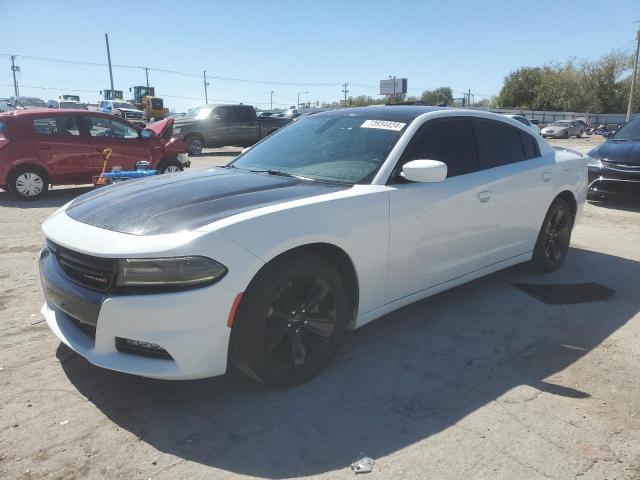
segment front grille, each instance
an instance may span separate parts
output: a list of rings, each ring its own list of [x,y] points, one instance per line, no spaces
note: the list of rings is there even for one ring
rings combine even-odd
[[[49,249],[56,259],[60,267],[64,272],[73,282],[90,289],[105,292],[110,288],[114,280],[116,272],[116,261],[113,259],[100,258],[76,252],[60,246],[48,240],[47,244]]]
[[[91,338],[95,340],[96,334],[96,326],[84,323],[74,317],[68,316],[72,324],[78,329],[84,333]]]

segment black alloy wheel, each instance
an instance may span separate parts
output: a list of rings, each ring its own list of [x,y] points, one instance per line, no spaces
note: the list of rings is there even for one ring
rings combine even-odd
[[[231,360],[241,372],[256,380],[275,385],[293,385],[310,379],[324,367],[338,348],[347,324],[353,313],[352,303],[345,280],[334,266],[323,258],[313,254],[294,254],[289,257],[268,264],[251,283],[241,302],[233,325],[231,344]]]
[[[564,261],[568,252],[574,220],[574,216],[572,211],[568,204],[563,200],[558,198],[552,204],[546,216],[535,247],[532,261],[531,263],[535,270],[543,272],[552,272],[558,269]]]

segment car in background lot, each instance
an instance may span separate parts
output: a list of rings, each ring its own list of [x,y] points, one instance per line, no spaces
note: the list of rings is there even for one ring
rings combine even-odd
[[[201,155],[203,147],[242,146],[250,146],[291,122],[292,118],[258,117],[254,108],[249,105],[206,105],[189,109],[188,113],[175,119],[174,133],[177,137],[183,138],[191,155]]]
[[[91,183],[93,176],[101,174],[104,162],[103,149],[112,149],[112,155],[106,167],[118,166],[125,170],[133,169],[136,162],[143,160],[150,161],[150,169],[157,169],[162,173],[178,171],[189,165],[184,144],[171,136],[173,118],[150,124],[145,134],[142,128],[131,123],[104,113],[74,110],[18,110],[0,114],[0,188],[8,189],[20,199],[36,199],[45,194],[49,185]]]
[[[10,110],[17,109],[28,109],[47,108],[47,104],[41,99],[36,97],[31,97],[20,96],[16,97],[10,97],[6,103],[9,107]]]
[[[532,131],[538,135],[542,135],[539,127],[524,116],[523,115],[511,114],[504,115],[518,121],[524,125]]]
[[[47,102],[47,108],[64,109],[87,109],[86,105],[78,101],[70,100],[56,100],[52,99]]]
[[[319,372],[334,355],[347,329],[354,329],[403,306],[496,271],[525,262],[543,273],[558,270],[567,255],[572,229],[585,201],[587,172],[585,157],[555,150],[521,123],[490,112],[411,106],[380,106],[337,110],[304,117],[247,150],[227,166],[203,172],[188,172],[171,179],[160,176],[88,193],[53,214],[43,225],[46,243],[39,260],[45,302],[41,311],[52,332],[65,344],[97,366],[160,379],[191,379],[223,374],[229,358],[246,376],[271,384],[288,385],[303,382]]]
[[[138,109],[132,104],[129,102],[121,100],[104,100],[99,103],[99,108],[101,112],[112,114],[120,117],[142,127],[145,127],[145,115],[143,111]]]
[[[593,199],[607,195],[619,195],[623,194],[640,195],[640,118],[635,118],[611,135],[606,141],[595,148],[587,154],[589,169],[589,194]]]
[[[585,129],[580,122],[569,120],[560,120],[552,123],[541,130],[541,134],[544,139],[549,137],[556,138],[568,138],[572,136],[579,138],[585,133]]]

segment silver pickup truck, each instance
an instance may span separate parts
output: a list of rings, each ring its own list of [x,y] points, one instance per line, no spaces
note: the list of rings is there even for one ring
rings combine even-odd
[[[193,155],[200,155],[204,147],[239,146],[250,146],[279,128],[291,122],[291,118],[257,117],[254,107],[247,105],[205,105],[190,109],[186,115],[175,118],[173,133],[175,137],[184,139],[189,153]]]

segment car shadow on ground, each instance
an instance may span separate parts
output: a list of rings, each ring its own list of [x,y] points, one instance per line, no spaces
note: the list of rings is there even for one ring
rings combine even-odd
[[[236,473],[268,478],[308,476],[346,467],[361,451],[374,458],[388,455],[453,426],[464,417],[491,402],[524,388],[537,394],[566,396],[588,402],[591,394],[550,379],[596,347],[640,310],[640,296],[635,279],[640,277],[640,262],[574,248],[560,272],[545,276],[534,275],[521,267],[514,267],[403,308],[348,335],[334,362],[314,380],[295,388],[275,389],[253,383],[233,373],[219,378],[185,382],[162,382],[97,369],[62,345],[57,352],[69,381],[112,421],[164,453]],[[557,284],[592,281],[602,283],[616,291],[611,298],[601,302],[566,305],[545,305],[510,285],[514,282]]]
[[[17,208],[54,208],[59,207],[94,188],[89,185],[75,187],[67,188],[58,188],[50,190],[41,199],[31,200],[22,200],[17,198],[9,192],[0,189],[0,207]]]

